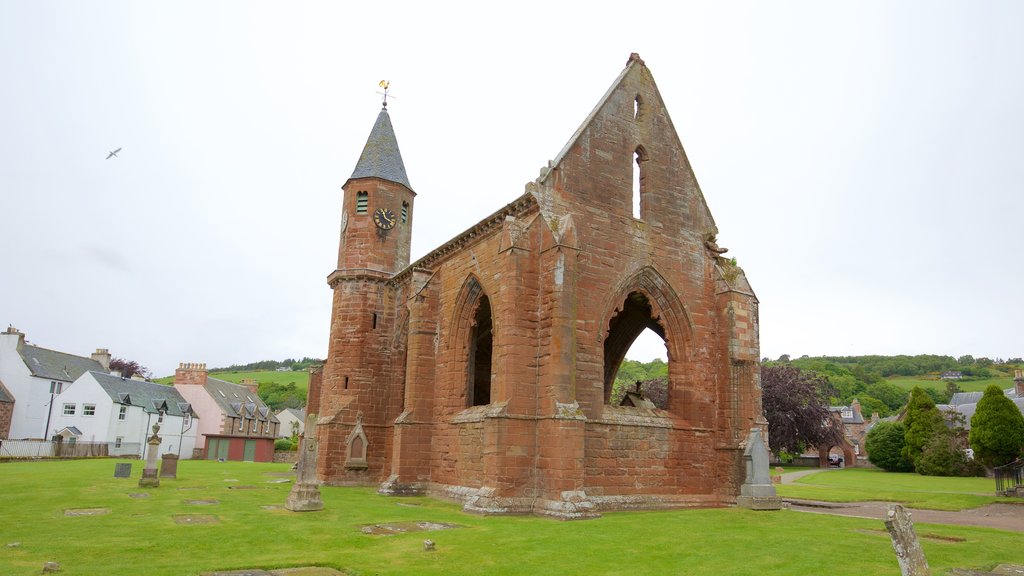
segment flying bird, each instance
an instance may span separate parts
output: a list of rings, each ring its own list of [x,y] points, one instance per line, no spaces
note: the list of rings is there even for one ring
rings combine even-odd
[[[117,157],[117,154],[123,149],[119,147],[116,150],[110,151],[106,159],[109,159],[113,157]]]

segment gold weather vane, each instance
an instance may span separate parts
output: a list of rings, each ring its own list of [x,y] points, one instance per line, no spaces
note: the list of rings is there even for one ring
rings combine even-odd
[[[381,80],[379,83],[379,87],[383,89],[383,92],[378,91],[377,93],[383,95],[382,105],[386,110],[387,104],[387,100],[389,96],[388,91],[390,84],[389,80]],[[390,96],[393,98],[395,96]]]

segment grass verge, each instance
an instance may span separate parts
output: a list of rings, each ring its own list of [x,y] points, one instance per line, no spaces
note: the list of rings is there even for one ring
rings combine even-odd
[[[1012,499],[995,496],[994,480],[986,478],[957,478],[924,476],[914,473],[897,473],[865,468],[849,468],[804,476],[792,484],[778,486],[778,493],[784,497],[835,502],[876,501],[899,502],[911,507],[938,510],[957,510],[973,508],[996,502],[1024,502],[1024,499]]]
[[[138,489],[141,462],[133,461],[133,479],[113,479],[114,460],[0,463],[0,575],[38,574],[45,561],[60,561],[65,575],[195,575],[206,571],[322,565],[364,576],[411,574],[434,575],[485,574],[642,575],[647,574],[750,575],[828,573],[837,575],[900,574],[882,521],[784,511],[756,512],[736,508],[651,512],[608,513],[596,520],[565,522],[533,517],[482,517],[463,513],[458,505],[427,498],[380,497],[370,488],[322,488],[325,511],[295,514],[280,508],[291,486],[277,482],[288,465],[181,461],[177,480],[163,480],[158,489]],[[1024,563],[1021,534],[982,528],[922,525],[921,531],[943,537],[923,539],[924,549],[935,574],[956,567],[990,568],[1002,562]],[[361,532],[361,525],[403,521],[449,522],[463,526],[457,529],[372,537]],[[185,525],[173,520],[180,514],[212,515],[217,523]],[[65,516],[68,508],[105,508],[109,513],[91,516]],[[836,561],[835,546],[841,541],[843,550],[855,550],[856,561]],[[436,542],[436,552],[424,552],[421,542],[428,537]],[[818,476],[844,476],[841,471]]]

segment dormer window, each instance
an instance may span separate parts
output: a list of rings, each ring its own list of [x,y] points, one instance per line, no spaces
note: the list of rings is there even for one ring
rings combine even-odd
[[[362,191],[357,192],[356,205],[356,214],[364,214],[368,212],[368,192]]]

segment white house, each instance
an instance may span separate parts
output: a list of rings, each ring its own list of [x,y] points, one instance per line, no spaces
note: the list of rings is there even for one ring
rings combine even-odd
[[[111,356],[106,349],[99,349],[89,358],[42,348],[25,342],[25,335],[12,327],[8,327],[0,336],[0,379],[13,401],[9,430],[5,437],[12,439],[46,439],[48,430],[52,429],[52,422],[61,393],[83,374],[88,371],[108,372]]]
[[[304,431],[305,409],[285,408],[275,414],[280,422],[279,429],[279,437],[286,438],[295,435],[301,435]]]
[[[195,445],[199,423],[191,407],[174,387],[140,380],[128,379],[102,372],[90,371],[80,377],[58,397],[50,427],[50,437],[60,436],[64,442],[106,443],[110,455],[135,456],[143,457],[147,439],[151,434],[153,425],[159,423],[160,454],[173,453],[184,459],[191,458]]]

